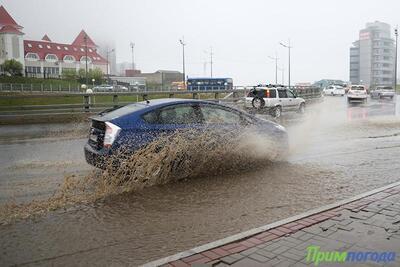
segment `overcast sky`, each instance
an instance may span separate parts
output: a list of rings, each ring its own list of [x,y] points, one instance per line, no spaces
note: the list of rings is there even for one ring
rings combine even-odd
[[[268,1],[264,0],[144,0],[140,1],[106,0],[73,0],[65,1],[43,0],[5,0],[0,1],[19,24],[23,26],[26,39],[40,39],[46,32],[53,41],[71,43],[81,29],[85,29],[94,41],[109,40],[115,42],[117,53],[117,62],[131,61],[130,41],[135,42],[135,64],[144,72],[152,72],[159,69],[182,70],[182,51],[178,40],[184,36],[186,44],[186,71],[189,77],[204,76],[204,62],[210,61],[206,51],[212,46],[214,54],[213,77],[232,77],[236,85],[244,85],[262,82],[273,83],[275,79],[275,62],[267,57],[278,54],[280,66],[285,68],[285,83],[287,83],[288,51],[279,45],[281,41],[286,42],[290,37],[292,46],[292,82],[311,82],[324,78],[341,79],[348,80],[349,58],[349,48],[353,41],[358,38],[358,31],[368,22],[377,20],[389,23],[393,26],[400,23],[400,0],[291,0]],[[206,67],[206,76],[210,73],[209,63]]]

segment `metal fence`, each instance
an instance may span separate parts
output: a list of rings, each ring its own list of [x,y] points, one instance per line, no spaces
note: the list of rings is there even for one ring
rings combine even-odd
[[[235,102],[245,97],[251,88],[241,87],[236,87],[232,90],[187,91],[181,90],[178,91],[146,90],[131,92],[106,92],[84,93],[77,89],[69,91],[62,90],[52,91],[35,91],[34,88],[39,88],[32,86],[32,90],[25,90],[27,87],[21,86],[20,88],[13,86],[13,90],[8,91],[4,90],[1,99],[52,98],[69,97],[73,96],[82,98],[82,102],[74,104],[60,104],[38,105],[22,105],[14,106],[6,105],[0,106],[0,120],[9,121],[15,118],[24,118],[28,120],[35,117],[36,119],[41,116],[52,116],[84,114],[90,114],[97,113],[105,109],[128,104],[133,102],[128,102],[120,101],[121,96],[133,96],[135,101],[140,101],[148,99],[181,97],[185,98],[202,99],[217,99],[223,102]],[[319,99],[322,95],[322,90],[316,87],[293,87],[292,90],[299,96],[308,100],[313,99]],[[104,96],[109,100],[104,103],[100,103],[96,102],[96,96]],[[20,89],[17,92],[16,88]]]

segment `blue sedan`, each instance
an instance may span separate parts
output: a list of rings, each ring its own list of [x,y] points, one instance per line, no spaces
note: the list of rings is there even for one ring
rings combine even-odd
[[[86,161],[92,165],[101,168],[105,168],[105,164],[108,159],[122,149],[131,153],[145,146],[156,139],[161,135],[175,132],[178,130],[193,129],[201,131],[207,131],[211,129],[216,129],[229,131],[235,128],[239,128],[244,129],[250,127],[256,128],[257,131],[282,143],[282,147],[287,148],[287,133],[283,127],[275,123],[261,119],[237,109],[212,102],[206,101],[186,99],[159,99],[130,104],[125,106],[103,114],[93,117],[88,141],[84,148]]]

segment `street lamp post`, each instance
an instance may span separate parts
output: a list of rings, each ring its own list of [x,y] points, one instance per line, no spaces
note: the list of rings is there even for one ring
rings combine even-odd
[[[396,41],[395,48],[395,61],[394,78],[394,91],[396,95],[397,89],[397,58],[398,42],[398,29],[396,25],[395,32],[395,43]]]
[[[84,37],[85,49],[85,83],[87,86],[88,82],[88,64],[87,49],[87,36],[86,33]]]
[[[278,78],[277,70],[278,72],[278,59],[277,54],[276,52],[275,57],[273,57],[269,56],[270,59],[275,60],[275,84],[278,84],[277,80],[278,80],[277,76]]]
[[[183,74],[182,79],[183,85],[185,88],[185,79],[186,81],[185,74],[185,47],[186,43],[184,41],[184,36],[183,38],[179,40],[179,41],[182,46],[182,50],[183,64]]]
[[[290,46],[290,38],[288,41],[288,44],[285,44],[281,42],[280,41],[280,45],[286,48],[288,48],[288,86],[290,90],[291,84],[291,56],[290,58],[291,54],[291,50],[292,46]]]
[[[132,69],[135,70],[134,57],[134,51],[135,43],[131,42],[130,44],[132,52]]]
[[[106,53],[107,67],[106,71],[107,81],[108,84],[109,80],[109,54],[115,51],[113,50],[115,49],[110,50],[109,51],[107,47]]]

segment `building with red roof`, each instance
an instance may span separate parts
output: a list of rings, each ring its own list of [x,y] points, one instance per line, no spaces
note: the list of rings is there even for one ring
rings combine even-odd
[[[108,69],[108,61],[100,55],[97,50],[97,46],[94,41],[90,38],[84,30],[81,31],[71,44],[60,43],[52,41],[46,33],[41,40],[23,40],[24,33],[20,30],[24,29],[10,15],[3,6],[0,6],[0,64],[9,59],[14,59],[22,63],[24,67],[26,76],[46,78],[49,77],[60,77],[64,70],[68,70],[79,71],[79,69],[86,69],[86,65],[88,70],[97,68],[101,69],[105,74]]]

